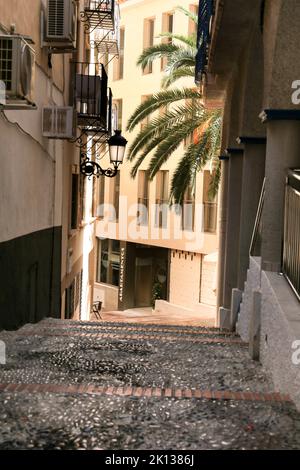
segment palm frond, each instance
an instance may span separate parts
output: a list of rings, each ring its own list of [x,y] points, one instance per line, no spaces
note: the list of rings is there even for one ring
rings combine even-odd
[[[162,80],[162,86],[165,90],[167,88],[178,80],[182,78],[185,78],[190,77],[194,78],[195,74],[195,72],[194,67],[184,67],[176,69],[170,73],[166,74],[165,75]]]
[[[168,57],[166,69],[165,71],[170,73],[177,69],[181,67],[195,67],[195,57],[198,49],[189,47],[190,48],[184,48],[179,49],[171,55]]]
[[[155,153],[151,159],[148,169],[150,173],[150,178],[152,179],[162,166],[190,133],[196,129],[198,125],[197,121],[191,118],[190,120],[186,120],[185,122],[180,124],[172,129],[172,132],[169,132],[166,138],[162,140],[156,149]]]
[[[160,44],[151,46],[143,50],[142,54],[139,57],[137,61],[137,66],[141,66],[143,70],[148,66],[155,60],[164,57],[169,57],[180,49],[180,47],[174,44],[168,44],[162,43]]]
[[[160,33],[158,37],[168,38],[174,40],[176,40],[186,45],[187,46],[196,48],[197,44],[197,39],[195,34],[189,35],[191,36],[186,36],[168,32]]]
[[[217,163],[216,161],[216,166],[212,174],[212,177],[210,183],[208,194],[211,199],[214,199],[217,194],[220,182],[221,176],[221,168],[220,161],[218,161]]]
[[[197,143],[192,143],[187,149],[185,154],[179,163],[173,175],[171,184],[170,199],[174,201],[177,204],[182,204],[185,192],[189,186],[195,186],[196,175],[204,166],[207,160],[206,155],[207,155],[206,151],[208,142],[208,133],[204,133],[201,140]]]
[[[206,119],[204,116],[206,112],[204,108],[197,102],[187,102],[183,105],[179,105],[174,109],[165,111],[162,115],[152,118],[150,122],[141,130],[135,138],[129,149],[128,156],[127,158],[131,161],[137,154],[140,151],[148,144],[150,140],[157,136],[161,136],[162,131],[168,129],[169,133],[173,131],[173,127],[179,123],[185,121],[186,118],[190,117],[197,118],[199,123]]]
[[[172,128],[172,131],[168,128],[163,129],[159,135],[150,140],[147,146],[145,147],[143,152],[136,161],[131,171],[131,176],[135,177],[139,167],[150,152],[156,148],[155,153],[152,158],[149,165],[150,179],[154,177],[160,167],[170,156],[189,134],[193,128],[192,126],[197,126],[191,117],[190,120],[184,123],[180,123]]]
[[[188,187],[192,186],[193,176],[193,168],[195,165],[193,157],[201,143],[196,144],[192,143],[188,147],[184,155],[178,164],[171,181],[170,200],[171,204],[173,201],[177,204],[182,204],[184,197],[185,192]]]
[[[146,100],[138,106],[129,119],[127,126],[127,131],[132,131],[135,127],[135,126],[141,122],[152,113],[161,108],[168,105],[168,104],[183,100],[194,99],[200,99],[201,95],[199,91],[193,89],[187,88],[168,90],[161,91],[151,96]]]
[[[198,16],[194,13],[179,5],[175,9],[182,12],[184,14],[192,20],[196,24],[198,24]]]

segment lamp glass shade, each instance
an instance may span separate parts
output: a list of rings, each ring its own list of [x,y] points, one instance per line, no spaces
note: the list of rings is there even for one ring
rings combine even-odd
[[[123,163],[124,156],[125,152],[125,147],[115,146],[110,146],[109,149],[110,155],[110,159],[111,163]]]
[[[115,134],[115,135],[111,137],[108,141],[110,158],[111,163],[115,164],[119,164],[123,163],[123,161],[125,153],[125,149],[127,144],[127,140],[121,135],[121,131],[117,130],[116,129]]]

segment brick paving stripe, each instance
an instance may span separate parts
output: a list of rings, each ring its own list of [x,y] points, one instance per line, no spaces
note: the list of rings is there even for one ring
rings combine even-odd
[[[73,385],[51,384],[38,384],[0,383],[0,393],[10,392],[13,393],[42,393],[71,394],[97,394],[109,396],[145,397],[189,399],[196,398],[196,399],[223,400],[248,401],[260,402],[265,401],[277,403],[290,402],[291,400],[288,395],[275,392],[271,393],[243,392],[210,390],[169,388],[164,389],[157,387],[134,387],[130,386],[120,387],[115,387],[109,386],[105,387],[88,385]]]
[[[99,339],[103,338],[108,339],[123,339],[130,340],[134,339],[139,340],[152,340],[165,342],[166,341],[173,341],[197,343],[206,344],[224,344],[244,346],[248,346],[249,344],[239,339],[215,338],[194,338],[175,336],[164,336],[150,335],[144,336],[137,334],[126,335],[126,334],[98,333],[98,331],[92,334],[82,332],[70,331],[66,332],[62,331],[56,332],[52,332],[40,330],[33,330],[21,331],[21,330],[16,332],[17,335],[24,336],[41,336],[48,337],[55,336],[53,337],[61,336],[78,337]]]

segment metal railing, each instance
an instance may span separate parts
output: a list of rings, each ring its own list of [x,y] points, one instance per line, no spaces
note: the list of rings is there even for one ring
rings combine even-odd
[[[71,62],[72,69],[73,91],[73,105],[77,112],[77,123],[79,127],[88,128],[96,128],[100,130],[106,131],[111,120],[111,104],[112,98],[108,88],[108,80],[104,65],[95,64]]]
[[[91,32],[97,29],[113,30],[115,26],[115,11],[116,7],[115,0],[85,0],[84,9],[80,14],[81,18],[85,25],[86,32]]]
[[[203,205],[203,231],[206,232],[211,233],[215,233],[217,228],[217,203],[215,202],[204,202]]]
[[[265,196],[265,190],[266,178],[264,178],[260,197],[257,212],[253,231],[250,246],[249,252],[249,256],[259,257],[261,256],[262,234],[262,213],[264,204]]]
[[[285,276],[300,301],[300,169],[296,170],[289,170],[286,182],[285,197],[284,231],[283,246],[283,260],[282,264],[283,272]]]
[[[195,74],[195,81],[198,85],[201,81],[202,74],[205,72],[205,68],[207,64],[208,51],[208,47],[210,40],[210,24],[213,13],[214,0],[200,0],[199,5],[198,21],[197,36],[197,48]]]
[[[119,7],[117,4],[114,13],[114,30],[107,29],[101,28],[96,29],[94,35],[94,39],[90,41],[91,46],[97,49],[98,53],[101,54],[118,55],[120,48],[120,12]]]

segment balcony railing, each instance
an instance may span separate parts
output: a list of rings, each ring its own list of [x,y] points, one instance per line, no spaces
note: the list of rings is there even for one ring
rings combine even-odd
[[[107,86],[108,82],[107,75],[104,66],[100,64],[78,63],[72,62],[73,97],[73,105],[77,112],[77,126],[86,129],[97,129],[104,132],[109,130],[112,118],[111,116],[112,96],[110,91]]]
[[[84,9],[80,15],[85,27],[85,32],[91,32],[98,29],[114,30],[115,24],[115,11],[116,9],[115,0],[85,0]]]
[[[217,203],[215,202],[204,202],[203,204],[204,208],[203,213],[203,231],[206,232],[211,233],[215,233],[217,228]]]
[[[283,244],[283,272],[298,298],[300,301],[300,169],[296,170],[289,170],[286,184],[285,199],[284,237]]]
[[[120,12],[119,7],[120,6],[116,5],[114,13],[114,30],[107,29],[101,28],[102,29],[97,28],[94,34],[94,39],[90,41],[92,47],[96,48],[99,54],[118,55],[120,48]]]
[[[208,47],[210,40],[210,24],[213,13],[213,8],[214,0],[200,0],[199,5],[198,21],[197,38],[197,47],[198,51],[196,55],[195,80],[196,84],[200,84],[202,75],[205,71],[207,63],[208,51]]]

